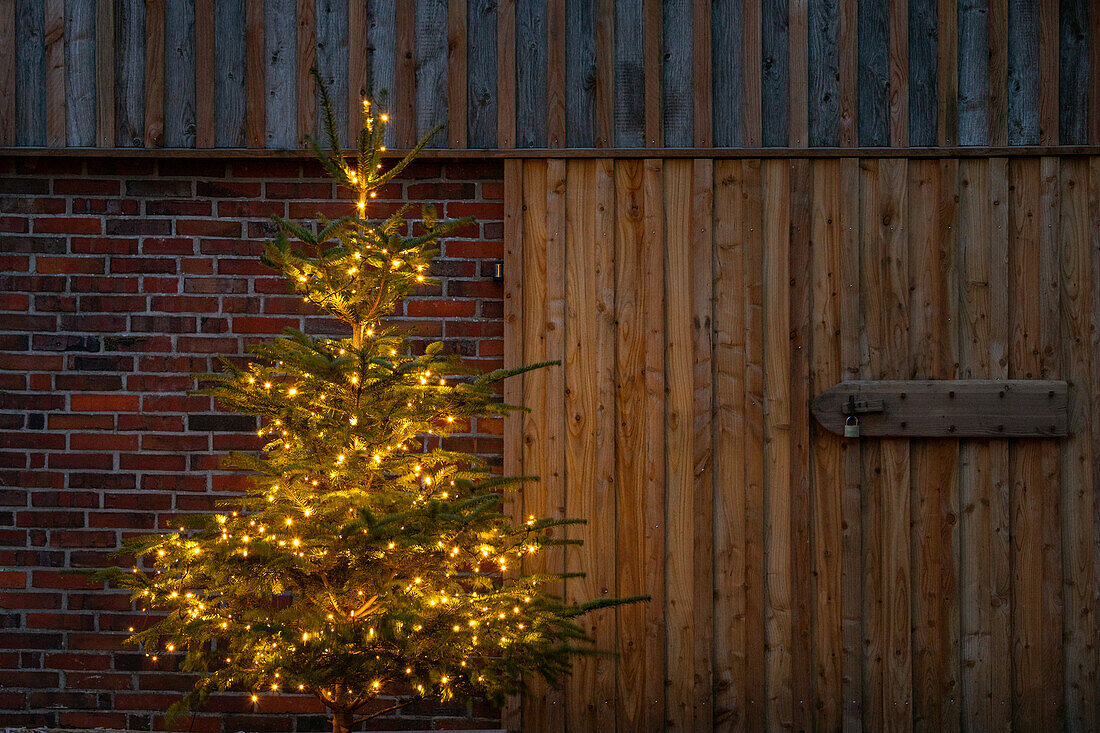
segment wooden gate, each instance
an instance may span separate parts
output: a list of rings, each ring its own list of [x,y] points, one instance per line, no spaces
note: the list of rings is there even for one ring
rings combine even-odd
[[[588,574],[563,583],[567,600],[648,594],[652,601],[593,615],[589,628],[599,647],[616,653],[582,661],[561,691],[536,692],[508,711],[507,724],[528,731],[814,728],[1022,730],[1098,728],[1096,618],[1100,450],[1092,423],[1100,419],[1100,158],[850,158],[780,159],[532,159],[506,161],[506,348],[510,364],[560,358],[562,365],[514,380],[505,396],[532,409],[507,429],[506,469],[543,477],[525,488],[517,513],[585,517],[589,524],[569,531],[586,544],[548,557],[549,568]],[[861,378],[1058,378],[1070,381],[1071,437],[1061,440],[842,440],[812,423],[811,398],[840,380]]]

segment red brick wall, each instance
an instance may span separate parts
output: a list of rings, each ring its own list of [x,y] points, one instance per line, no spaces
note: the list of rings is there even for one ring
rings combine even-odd
[[[126,596],[61,572],[65,569],[112,564],[107,555],[125,535],[166,525],[176,512],[204,511],[240,485],[236,475],[217,469],[224,451],[257,447],[254,417],[220,415],[209,398],[185,396],[194,383],[189,374],[214,369],[217,355],[243,355],[247,344],[294,326],[311,333],[334,333],[333,324],[287,293],[282,278],[258,263],[261,242],[272,233],[268,216],[309,217],[319,211],[335,218],[351,211],[315,163],[283,160],[210,161],[88,158],[0,158],[0,725],[161,729],[161,713],[190,683],[162,662],[153,665],[121,642],[136,617]],[[501,287],[490,275],[502,255],[502,167],[496,163],[424,162],[416,165],[375,204],[380,212],[406,199],[433,201],[444,217],[475,216],[478,221],[444,243],[433,271],[442,284],[425,288],[406,303],[403,320],[417,329],[420,345],[438,339],[483,369],[500,367],[502,354]],[[254,710],[242,696],[217,699],[194,723],[194,731],[310,731],[327,729],[319,708],[302,698],[265,696]],[[490,709],[414,710],[378,725],[383,728],[495,728]],[[499,421],[484,420],[455,445],[500,460]]]

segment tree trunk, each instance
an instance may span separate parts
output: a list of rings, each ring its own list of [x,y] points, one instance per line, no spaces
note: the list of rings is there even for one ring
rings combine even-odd
[[[350,733],[354,722],[354,717],[352,712],[334,712],[333,725],[333,733]]]

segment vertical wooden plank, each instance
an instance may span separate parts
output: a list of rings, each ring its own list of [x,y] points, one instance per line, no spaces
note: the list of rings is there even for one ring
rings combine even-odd
[[[96,71],[96,143],[98,147],[113,147],[115,141],[114,130],[115,111],[114,34],[114,3],[109,0],[97,0],[95,21],[96,25],[95,55]]]
[[[937,72],[940,67],[938,53],[940,30],[954,24],[953,18],[937,17],[937,0],[908,0],[908,70],[907,89],[909,113],[909,144],[923,147],[934,146],[939,142],[938,127],[939,111],[938,107],[939,89]],[[954,59],[948,59],[952,70],[956,69]]]
[[[145,31],[146,39],[145,72],[145,147],[160,147],[164,146],[165,70],[165,0],[150,0],[146,5]]]
[[[616,200],[614,271],[615,275],[616,401],[615,461],[617,522],[616,549],[618,564],[615,592],[619,598],[645,594],[648,585],[646,559],[647,552],[646,481],[646,301],[654,296],[646,291],[645,249],[645,204],[643,186],[643,163],[639,160],[618,160],[614,168]],[[642,730],[645,724],[647,674],[652,674],[652,660],[646,645],[646,610],[643,604],[633,604],[618,609],[618,640],[617,719],[621,730]]]
[[[812,669],[812,581],[811,530],[810,427],[812,420],[810,415],[811,283],[811,245],[813,173],[809,159],[790,160],[790,251],[788,260],[789,284],[789,384],[786,388],[789,396],[790,486],[791,585],[791,654],[793,722],[796,729],[807,730],[813,726],[806,702],[813,698]]]
[[[416,112],[417,94],[417,43],[416,34],[419,21],[415,12],[408,12],[409,8],[396,3],[395,36],[395,92],[392,104],[391,123],[395,129],[396,145],[401,148],[410,148],[417,142],[418,120]]]
[[[310,71],[316,63],[316,7],[315,0],[297,0],[297,21],[296,88],[297,92],[296,107],[297,133],[298,147],[306,147],[306,135],[314,135],[316,128],[316,95],[315,84]]]
[[[215,0],[195,0],[194,8],[195,78],[196,100],[195,113],[196,135],[196,148],[209,148],[215,146],[215,108],[216,100],[211,98],[215,91]],[[198,90],[202,90],[204,104],[198,104]]]
[[[991,62],[989,0],[960,0],[958,7],[958,144],[963,145],[989,145],[990,122]]]
[[[73,147],[91,147],[95,145],[95,26],[95,4],[88,2],[76,3],[65,3],[65,89],[66,103],[65,114],[67,134],[66,144]],[[4,80],[0,80],[0,144],[6,144],[4,101],[6,94],[3,87],[15,77],[13,72]],[[0,38],[8,38],[3,26],[12,6],[7,4],[0,11]],[[6,54],[4,65],[14,63],[14,55]],[[0,67],[0,78],[10,72]]]
[[[1044,622],[1042,604],[1042,565],[1041,446],[1031,441],[1016,441],[1012,448],[1012,608],[1014,678],[1013,683],[1013,728],[1038,730],[1041,726],[1042,674],[1042,627]],[[1010,224],[1010,318],[1012,341],[1010,357],[1010,378],[1035,378],[1039,375],[1040,301],[1038,244],[1040,215],[1039,206],[1040,175],[1038,158],[1009,160]]]
[[[15,89],[16,145],[40,147],[46,145],[45,44],[45,3],[40,1],[18,0],[15,4],[14,44],[8,52],[15,55]]]
[[[1089,10],[1084,0],[1068,0],[1060,5],[1059,25],[1058,72],[1058,106],[1059,128],[1058,141],[1064,145],[1080,145],[1088,143],[1089,89],[1089,80],[1093,70],[1088,67],[1090,42],[1094,44],[1100,41],[1089,34]],[[1100,13],[1094,6],[1093,14]]]
[[[394,112],[398,101],[396,85],[397,74],[396,7],[395,0],[373,0],[368,7],[368,50],[371,55],[370,97],[375,105],[388,112]],[[397,145],[397,125],[391,122],[387,127],[384,133],[383,141],[386,146],[393,147]]]
[[[348,27],[349,15],[348,4],[356,0],[322,0],[316,7],[315,54],[317,70],[328,92],[337,126],[337,139],[341,146],[349,145],[347,126],[339,124],[349,118],[349,95],[348,72],[349,56]],[[325,127],[320,99],[316,99],[316,117],[318,124],[312,134],[324,145],[329,145],[329,135]]]
[[[115,32],[116,48],[115,63],[116,85],[116,131],[115,142],[118,147],[144,147],[145,63],[145,2],[141,0],[124,0],[116,4],[117,11]]]
[[[45,0],[44,35],[46,118],[46,143],[53,147],[65,146],[67,140],[66,129],[66,68],[65,49],[66,43],[65,0]]]
[[[746,283],[744,292],[746,356],[744,408],[746,425],[744,481],[746,501],[745,518],[746,631],[746,681],[744,731],[763,730],[767,718],[766,643],[765,587],[766,583],[765,548],[765,386],[764,377],[765,271],[762,170],[760,159],[743,160],[743,225]]]
[[[1007,101],[1008,133],[1007,141],[1009,145],[1035,145],[1040,143],[1039,54],[1039,38],[1040,34],[1038,4],[1029,0],[1008,0],[1007,26],[1008,36],[1008,97]]]
[[[746,636],[746,512],[747,494],[744,479],[746,456],[744,395],[745,391],[745,274],[742,200],[744,195],[743,167],[740,160],[719,160],[714,163],[714,210],[719,213],[714,220],[714,346],[714,524],[714,698],[713,711],[715,729],[726,731],[742,729],[746,722],[746,699],[750,682],[745,675],[747,645],[751,642]]]
[[[990,441],[968,440],[960,443],[959,479],[960,495],[960,554],[964,559],[960,567],[961,682],[960,690],[963,727],[972,730],[993,730],[993,721],[992,594],[993,590],[992,565],[993,526],[991,522],[993,494]],[[990,309],[992,252],[990,185],[990,166],[988,161],[962,159],[959,165],[958,256],[961,261],[959,290],[960,314],[960,377],[966,379],[987,379],[991,377],[991,342],[990,325],[994,317]]]
[[[264,22],[265,138],[265,147],[276,149],[289,149],[297,146],[296,91],[296,37],[295,16],[296,0],[265,0]]]
[[[644,43],[637,40],[645,37],[643,4],[632,0],[616,0],[614,14],[614,147],[646,147],[646,93],[647,67]]]
[[[516,46],[518,38],[518,27],[516,21],[516,0],[499,0],[497,7],[497,126],[498,144],[500,148],[516,148],[516,110],[517,89],[516,66]]]
[[[790,141],[790,91],[788,34],[789,12],[789,0],[761,0],[761,82],[762,86],[761,107],[762,131],[761,142],[763,146],[787,146]]]
[[[858,146],[888,146],[890,137],[889,97],[890,89],[890,55],[887,4],[874,0],[858,0],[857,40],[858,44]]]
[[[554,84],[551,84],[551,98],[549,112],[552,118],[559,113],[562,117],[564,129],[563,143],[553,145],[554,132],[551,132],[551,147],[588,148],[595,146],[596,132],[596,87],[595,82],[597,73],[596,32],[596,0],[576,0],[567,4],[561,9],[565,14],[563,25],[565,40],[550,41],[551,55],[551,78],[555,72],[552,62],[560,60],[564,67],[562,110],[557,110],[555,105],[559,102],[553,95]],[[559,59],[555,47],[561,47],[565,59]],[[552,28],[549,39],[556,39]],[[556,4],[554,10],[560,10]]]
[[[762,161],[763,234],[764,262],[763,326],[765,489],[765,655],[766,725],[771,728],[792,727],[795,702],[792,687],[793,616],[792,607],[791,447],[790,424],[790,253],[788,245],[790,234],[790,174],[788,162],[780,159]]]
[[[491,0],[474,0],[470,5],[467,26],[468,51],[467,60],[468,75],[467,88],[468,93],[467,108],[467,144],[473,148],[492,148],[497,146],[497,51],[497,5]]]
[[[246,139],[246,72],[245,47],[246,41],[244,0],[214,0],[215,18],[214,56],[215,74],[214,93],[215,147],[242,148]]]
[[[419,140],[441,124],[444,129],[429,143],[429,147],[447,147],[449,138],[447,102],[449,97],[448,84],[448,5],[447,0],[417,0],[415,12],[415,96],[415,139]]]
[[[712,322],[713,306],[713,160],[696,158],[692,161],[691,182],[691,257],[692,329],[692,464],[693,564],[692,568],[694,612],[693,625],[693,721],[695,729],[713,729],[713,631],[714,569],[713,374]]]
[[[503,264],[505,277],[503,303],[504,369],[515,368],[525,364],[525,334],[523,329],[527,312],[524,307],[524,281],[527,276],[524,266],[524,213],[525,209],[523,160],[509,159],[504,161],[504,253]],[[524,413],[515,410],[505,417],[503,453],[503,471],[506,476],[524,476]],[[502,708],[501,725],[508,731],[520,731],[522,720],[522,701],[519,695],[508,696]],[[524,375],[518,375],[505,381],[503,397],[506,404],[521,405],[524,398]],[[521,485],[510,498],[508,510],[513,522],[523,522],[525,486]]]
[[[164,146],[172,148],[189,148],[195,146],[196,123],[195,92],[196,72],[195,5],[193,0],[166,0],[164,12],[164,86],[173,93],[164,95]]]
[[[988,0],[989,84],[989,145],[1008,145],[1008,130],[1009,108],[1008,94],[1009,74],[1009,61],[1008,0]]]
[[[468,49],[467,34],[467,2],[458,1],[448,3],[447,82],[448,99],[447,110],[447,124],[449,147],[460,149],[467,147],[467,78],[467,53]]]
[[[692,242],[692,160],[674,159],[664,163],[666,264],[665,297],[666,330],[665,367],[667,376],[666,407],[666,463],[668,517],[665,561],[668,575],[666,612],[667,624],[667,659],[665,670],[668,699],[667,720],[671,730],[694,731],[694,632],[695,625],[694,566],[693,397],[693,272],[691,256]]]
[[[809,420],[813,423],[811,477],[813,550],[811,578],[813,605],[813,695],[814,727],[823,730],[840,730],[843,726],[844,688],[843,683],[842,574],[843,544],[843,473],[842,440]],[[843,379],[841,363],[842,298],[845,286],[842,267],[841,162],[835,158],[812,162],[812,214],[810,240],[812,287],[811,293],[813,318],[810,333],[810,399]]]
[[[371,54],[368,50],[369,27],[368,12],[368,3],[364,0],[351,0],[348,5],[347,28],[348,45],[347,68],[347,135],[350,145],[354,147],[363,125],[364,115],[363,100],[369,98],[370,88]]]
[[[1040,486],[1042,514],[1042,612],[1045,618],[1042,628],[1042,725],[1047,730],[1061,729],[1064,722],[1065,679],[1064,670],[1063,576],[1062,493],[1059,446],[1055,441],[1042,441],[1040,462],[1042,478]],[[1060,206],[1059,159],[1045,156],[1041,161],[1040,218],[1040,372],[1046,379],[1062,374],[1061,351],[1059,347],[1060,291],[1061,270],[1059,265],[1061,244],[1058,213]]]
[[[693,102],[693,111],[694,147],[705,148],[714,146],[713,136],[712,67],[713,63],[712,46],[712,4],[710,0],[694,0],[692,12],[693,23],[692,44],[692,82],[694,87]]]
[[[663,4],[662,26],[663,30],[662,73],[661,99],[663,104],[662,114],[663,144],[667,147],[691,147],[692,143],[694,84],[692,60],[693,38],[694,30],[691,0],[666,0]]]
[[[1059,15],[1064,6],[1048,2],[1039,2],[1039,68],[1038,72],[1040,145],[1059,145]]]
[[[664,163],[659,159],[645,159],[643,173],[644,228],[644,252],[645,392],[645,547],[646,587],[650,600],[646,607],[646,661],[644,730],[661,729],[666,726],[669,696],[665,684],[667,626],[665,613],[667,593],[666,548],[668,533],[667,525],[666,470],[665,450],[667,430],[666,372],[665,283]]]
[[[563,405],[566,425],[564,469],[569,481],[565,496],[565,516],[587,519],[588,524],[567,528],[569,540],[580,539],[584,545],[567,547],[566,569],[585,573],[584,577],[570,578],[565,583],[565,602],[575,605],[597,597],[597,565],[614,564],[614,557],[599,557],[595,554],[597,533],[610,531],[604,524],[608,522],[614,527],[615,506],[602,507],[597,504],[597,367],[596,253],[594,243],[596,232],[596,208],[593,193],[596,183],[596,160],[587,159],[566,161],[564,254],[565,258],[565,387]],[[597,712],[602,702],[596,695],[596,659],[576,659],[565,687],[565,725],[568,730],[598,730]],[[596,614],[590,614],[580,622],[586,634],[594,639],[598,630]]]
[[[937,61],[938,109],[938,144],[945,146],[953,146],[959,144],[959,90],[960,64],[957,0],[938,0],[938,57]]]
[[[808,107],[809,147],[838,147],[840,143],[840,84],[841,70],[838,52],[838,34],[839,4],[830,0],[809,0],[808,39],[808,60],[809,90]]]
[[[851,147],[859,144],[858,111],[860,102],[859,83],[858,21],[859,17],[859,0],[840,0],[838,4],[837,36],[838,34],[839,144],[843,147]]]
[[[264,0],[246,0],[245,77],[245,93],[244,98],[246,103],[245,122],[246,131],[245,142],[248,148],[263,148],[265,139],[266,95],[266,87],[264,77],[265,66],[264,29]]]
[[[599,148],[614,146],[615,115],[614,110],[615,88],[614,82],[616,65],[615,48],[615,0],[596,0],[596,57],[595,80],[595,145]]]
[[[618,575],[617,536],[618,522],[616,455],[616,311],[615,225],[617,216],[614,165],[611,159],[596,160],[594,253],[595,279],[594,319],[596,339],[595,369],[596,373],[595,412],[596,478],[589,504],[590,517],[597,519],[592,524],[593,545],[590,557],[595,558],[587,567],[592,571],[594,591],[589,598],[610,598]],[[595,723],[599,730],[617,730],[617,661],[609,656],[595,658],[596,673],[594,689],[586,691],[585,699],[597,703]],[[618,640],[616,609],[605,609],[595,614],[595,642],[598,649],[616,649]]]
[[[806,147],[809,134],[809,102],[808,33],[807,0],[788,0],[789,24],[789,80],[788,89],[789,127],[788,145],[797,148]]]
[[[959,443],[953,440],[915,441],[911,448],[911,483],[913,578],[914,727],[930,730],[955,730],[960,726],[958,653],[957,536],[958,499],[957,470]],[[909,162],[909,219],[908,246],[910,301],[909,356],[912,377],[928,379],[957,379],[957,284],[954,235],[957,162],[932,160]]]
[[[16,145],[16,111],[17,107],[16,94],[16,72],[17,66],[15,53],[0,54],[0,145],[11,146]],[[14,3],[0,3],[0,41],[6,48],[14,49],[16,42],[16,9]]]
[[[547,0],[516,0],[515,37],[516,108],[515,113],[516,147],[547,147],[547,97],[549,84],[547,46]]]
[[[1100,74],[1100,12],[1091,11],[1088,15],[1089,19],[1089,42],[1088,44],[1090,77],[1096,79]],[[1088,85],[1088,141],[1091,145],[1100,143],[1100,84],[1094,82]]]
[[[892,0],[889,4],[889,92],[890,144],[894,147],[907,147],[909,143],[909,96],[907,92],[909,78],[907,0]]]
[[[565,0],[546,0],[545,38],[540,40],[544,47],[547,67],[546,72],[546,146],[554,148],[566,147],[567,143],[566,129],[567,73],[566,48],[563,39],[568,43],[567,32]],[[593,34],[595,28],[590,28]]]
[[[990,441],[990,507],[991,647],[992,730],[1007,730],[1011,724],[1013,666],[1012,655],[1012,594],[1011,481],[1010,440]],[[1008,162],[1005,158],[990,159],[989,193],[990,225],[989,307],[991,315],[1008,313],[1010,306],[1009,242],[1011,229],[1009,215],[1010,208]],[[989,320],[990,377],[1003,379],[1009,376],[1010,318],[994,317]]]
[[[663,120],[662,113],[663,105],[662,98],[661,65],[652,61],[661,58],[663,31],[661,0],[643,0],[644,25],[643,42],[647,62],[644,66],[645,143],[647,147],[659,147],[665,144],[662,125]]]
[[[711,4],[711,24],[712,106],[713,144],[717,147],[737,147],[743,145],[743,109],[741,101],[744,90],[744,59],[742,42],[743,30],[743,0],[717,0]]]
[[[763,77],[762,72],[763,53],[761,36],[762,24],[761,0],[744,0],[742,17],[743,29],[741,36],[743,45],[743,89],[742,98],[743,146],[751,148],[761,146],[762,136]]]
[[[1061,160],[1059,213],[1061,306],[1058,342],[1061,346],[1062,375],[1070,383],[1070,434],[1061,451],[1063,545],[1065,552],[1064,600],[1065,638],[1064,662],[1065,686],[1065,727],[1072,730],[1092,730],[1097,728],[1098,699],[1095,612],[1096,608],[1097,584],[1094,550],[1096,508],[1092,485],[1093,456],[1091,440],[1092,428],[1088,392],[1092,367],[1091,330],[1092,296],[1088,193],[1089,183],[1088,161],[1079,158]]]
[[[841,585],[841,604],[843,651],[842,664],[843,730],[859,730],[862,726],[865,694],[863,684],[863,553],[862,536],[864,521],[862,514],[861,453],[859,441],[844,440],[841,445]],[[840,310],[839,353],[843,378],[852,379],[861,377],[860,341],[862,337],[860,251],[860,171],[858,159],[849,158],[840,160],[839,210],[835,217],[839,224]]]

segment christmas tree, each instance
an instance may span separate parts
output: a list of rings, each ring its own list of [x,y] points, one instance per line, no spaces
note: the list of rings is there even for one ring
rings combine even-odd
[[[129,638],[152,658],[174,657],[181,669],[198,673],[196,687],[169,711],[171,719],[202,704],[211,693],[232,689],[249,691],[260,710],[266,694],[311,692],[333,713],[335,732],[349,731],[358,719],[380,715],[420,699],[483,697],[497,701],[521,689],[524,674],[554,680],[569,670],[571,655],[591,651],[575,618],[617,600],[566,606],[546,588],[562,576],[516,574],[521,558],[568,541],[550,531],[571,521],[530,517],[516,523],[507,507],[508,494],[522,479],[493,476],[483,459],[438,447],[424,449],[426,436],[443,436],[474,418],[502,415],[515,408],[497,402],[496,384],[529,368],[475,374],[435,342],[419,355],[411,354],[405,333],[384,321],[411,289],[424,281],[437,242],[466,222],[438,220],[430,206],[423,209],[420,229],[405,221],[407,206],[380,222],[367,218],[376,190],[399,174],[425,145],[426,138],[404,159],[384,171],[382,138],[387,119],[365,103],[365,122],[353,158],[340,151],[331,110],[325,115],[331,150],[313,146],[333,180],[355,193],[348,217],[311,226],[279,219],[277,238],[265,245],[263,262],[282,271],[300,297],[347,325],[349,339],[318,338],[289,328],[284,338],[252,346],[248,363],[224,362],[224,371],[202,376],[204,392],[230,410],[260,416],[263,454],[230,454],[226,464],[252,473],[248,494],[217,514],[185,517],[174,532],[146,537],[127,545],[139,566],[100,574],[130,589],[143,611],[162,612]]]

